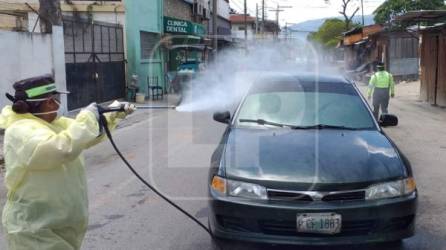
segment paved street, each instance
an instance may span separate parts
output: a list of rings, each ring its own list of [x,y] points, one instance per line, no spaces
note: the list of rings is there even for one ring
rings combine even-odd
[[[90,203],[90,226],[82,249],[182,249],[186,250],[205,249],[213,249],[211,240],[206,233],[149,191],[132,176],[115,154],[107,141],[86,152]],[[182,113],[172,110],[146,112],[132,123],[128,124],[116,131],[115,138],[117,143],[127,157],[141,173],[166,194],[175,199],[180,204],[203,222],[207,223],[207,205],[206,201],[207,173],[210,156],[225,127],[212,121],[210,113]],[[446,176],[445,161],[446,163],[446,135],[444,129],[446,122],[446,111],[416,101],[416,86],[412,84],[402,84],[397,87],[397,93],[403,93],[392,101],[390,111],[398,115],[400,120],[400,126],[385,130],[406,154],[412,163],[420,194],[416,236],[405,241],[401,248],[392,245],[362,246],[354,247],[360,249],[446,249],[446,202],[442,190]],[[263,246],[239,243],[233,243],[224,249],[303,249],[291,246]],[[4,188],[1,186],[1,204],[4,204]],[[5,240],[1,238],[0,249],[6,249]],[[303,248],[307,249],[326,249],[324,248]]]

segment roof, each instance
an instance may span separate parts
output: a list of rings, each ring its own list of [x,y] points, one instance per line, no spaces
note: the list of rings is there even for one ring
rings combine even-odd
[[[379,24],[373,24],[375,25],[370,25],[358,28],[356,28],[344,33],[343,45],[348,46],[353,45],[358,43],[369,38],[369,36],[379,33],[383,31],[383,26]]]
[[[430,21],[442,18],[446,18],[446,10],[421,10],[419,11],[410,11],[402,15],[396,17],[395,20],[397,21],[401,21],[405,22],[410,21]]]
[[[371,34],[377,33],[383,30],[383,26],[380,24],[373,24],[367,26],[354,28],[348,31],[343,33],[344,36],[348,36],[358,34],[362,34],[365,36],[367,36]]]
[[[358,27],[354,28],[348,31],[343,33],[344,36],[347,36],[355,34],[362,33],[362,29],[361,27]]]
[[[245,15],[243,14],[234,14],[230,16],[230,22],[233,23],[244,23],[245,21]],[[254,23],[256,20],[256,18],[248,15],[246,17],[248,23]]]
[[[420,27],[419,31],[420,30],[422,32],[426,31],[428,32],[438,30],[442,30],[446,29],[446,24],[444,23],[437,23],[431,26],[428,26]]]

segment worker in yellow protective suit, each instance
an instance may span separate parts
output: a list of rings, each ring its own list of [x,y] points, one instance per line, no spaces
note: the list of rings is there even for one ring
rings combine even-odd
[[[379,112],[381,107],[382,113],[387,114],[388,112],[389,99],[394,97],[395,93],[395,85],[393,77],[389,72],[385,71],[384,64],[380,62],[377,66],[378,71],[371,77],[369,84],[368,91],[367,95],[369,100],[370,100],[373,94],[373,112],[376,119],[379,119]]]
[[[10,250],[65,250],[80,249],[88,224],[88,202],[86,178],[82,151],[98,143],[104,137],[99,134],[98,115],[97,105],[93,103],[83,110],[73,119],[57,116],[60,105],[60,96],[63,92],[58,91],[51,76],[46,75],[21,81],[14,84],[15,96],[7,94],[8,98],[13,101],[14,105],[4,107],[0,116],[0,127],[5,129],[4,147],[6,172],[5,183],[8,191],[6,204],[3,211],[2,220],[5,229],[7,242]],[[108,114],[109,128],[114,128],[119,120],[134,110],[134,106],[126,104],[125,108],[126,112]],[[122,105],[115,102],[114,105]]]

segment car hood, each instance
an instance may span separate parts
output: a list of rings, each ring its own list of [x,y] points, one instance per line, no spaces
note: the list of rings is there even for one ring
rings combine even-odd
[[[257,129],[238,128],[230,130],[221,163],[228,178],[301,183],[320,183],[324,184],[373,182],[406,176],[406,170],[395,148],[384,135],[377,131],[354,131],[325,129],[321,130]]]

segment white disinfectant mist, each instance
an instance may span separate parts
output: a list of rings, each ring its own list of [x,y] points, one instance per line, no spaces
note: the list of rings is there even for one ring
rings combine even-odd
[[[295,74],[299,72],[306,72],[316,74],[322,71],[321,62],[321,56],[311,44],[297,40],[283,41],[273,40],[275,41],[251,43],[248,47],[227,49],[219,52],[217,59],[208,65],[206,69],[198,74],[196,78],[185,84],[186,88],[183,91],[183,98],[176,110],[182,112],[211,111],[227,110],[237,104],[246,92],[257,79],[270,75],[285,74]],[[327,67],[323,67],[324,74],[328,72]]]

